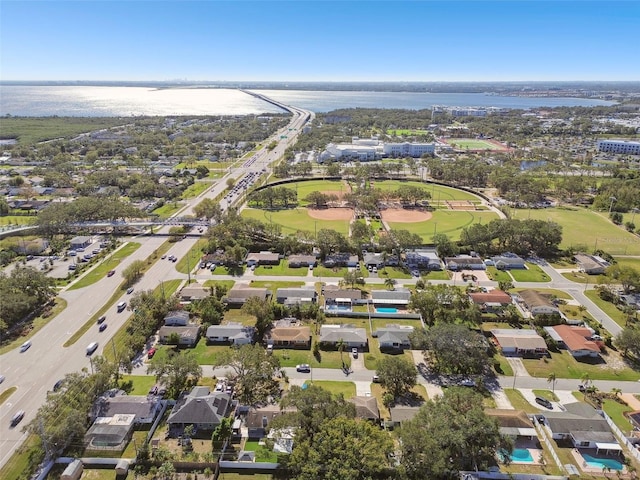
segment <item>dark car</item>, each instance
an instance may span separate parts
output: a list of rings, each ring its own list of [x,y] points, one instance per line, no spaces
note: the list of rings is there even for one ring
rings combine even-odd
[[[100,316],[97,321],[98,324],[103,324],[105,322],[106,318],[106,316],[104,315],[102,316]]]
[[[536,396],[535,399],[536,403],[545,407],[548,409],[553,409],[553,407],[552,403],[548,400],[542,397]]]
[[[102,323],[99,327],[99,331],[102,332],[107,328],[107,324],[106,323]]]
[[[64,383],[64,379],[60,379],[55,383],[53,387],[53,391],[56,392],[62,387]]]
[[[586,390],[586,386],[583,384],[579,384],[578,386],[578,390],[581,392],[585,392]]]
[[[299,372],[309,373],[311,370],[309,365],[307,364],[300,364],[296,366],[296,371]]]
[[[107,273],[107,277],[110,277],[114,275],[115,274],[115,270],[111,270]]]
[[[21,422],[24,417],[25,413],[22,409],[13,416],[10,423],[11,427],[15,427],[17,424]]]

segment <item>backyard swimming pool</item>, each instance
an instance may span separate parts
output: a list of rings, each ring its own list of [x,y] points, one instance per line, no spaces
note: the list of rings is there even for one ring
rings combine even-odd
[[[331,304],[333,305],[326,305],[325,307],[325,311],[349,312],[352,311],[351,307],[347,306],[339,305]]]
[[[534,460],[529,450],[524,448],[515,448],[509,457],[512,463],[534,463]],[[504,461],[506,451],[499,454],[500,459]]]
[[[377,313],[397,313],[397,308],[391,307],[377,307],[376,310]]]
[[[623,466],[621,462],[615,459],[607,458],[602,458],[594,457],[586,453],[580,453],[584,459],[589,467],[602,469],[603,467],[607,467],[613,470],[622,470]]]

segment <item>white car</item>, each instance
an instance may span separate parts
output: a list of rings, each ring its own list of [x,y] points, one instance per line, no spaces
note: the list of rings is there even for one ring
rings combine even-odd
[[[24,352],[30,348],[31,346],[31,342],[30,340],[25,342],[20,346],[20,352]]]
[[[468,378],[464,379],[460,382],[461,387],[462,386],[469,387],[473,387],[476,385],[474,381]]]
[[[353,357],[354,358],[358,358],[358,349],[355,347],[354,346],[351,350]]]

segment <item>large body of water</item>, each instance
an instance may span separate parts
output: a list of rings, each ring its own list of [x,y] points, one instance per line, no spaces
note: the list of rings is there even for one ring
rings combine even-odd
[[[0,115],[27,116],[119,116],[210,115],[241,115],[282,112],[276,107],[238,90],[215,88],[159,88],[120,86],[40,86],[0,85]],[[435,105],[526,109],[538,107],[610,105],[614,103],[601,100],[574,98],[542,98],[512,97],[474,93],[426,93],[404,92],[339,91],[266,90],[255,90],[283,103],[320,113],[342,108],[428,109]]]

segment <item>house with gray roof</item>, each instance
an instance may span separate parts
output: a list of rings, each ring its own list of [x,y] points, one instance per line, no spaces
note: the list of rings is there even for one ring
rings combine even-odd
[[[410,303],[411,292],[407,289],[398,289],[393,291],[383,290],[371,290],[371,303],[375,306],[387,306],[405,307]]]
[[[189,312],[182,310],[174,311],[168,313],[164,318],[164,326],[187,326],[189,319]]]
[[[517,255],[513,254],[502,254],[504,255],[491,257],[491,259],[495,267],[499,270],[527,269],[525,260]]]
[[[288,305],[302,304],[315,303],[317,300],[317,293],[314,287],[300,287],[298,288],[281,288],[276,290],[276,301],[281,304]]]
[[[354,255],[347,253],[334,253],[326,256],[323,265],[328,268],[341,267],[354,267],[358,266],[359,262],[358,255]]]
[[[377,399],[373,396],[356,396],[347,400],[355,404],[356,410],[356,418],[361,418],[366,420],[370,420],[376,423],[380,422],[380,414]]]
[[[294,255],[290,255],[288,259],[288,266],[292,268],[310,267],[311,265],[316,266],[317,264],[317,259],[315,255],[310,255],[296,254]]]
[[[409,337],[414,330],[413,326],[389,324],[382,328],[379,328],[372,333],[372,336],[377,338],[380,346],[380,350],[401,350],[407,348],[411,348]]]
[[[245,259],[247,266],[258,265],[278,265],[280,262],[280,254],[266,251],[261,252],[249,253]]]
[[[250,344],[253,340],[255,332],[255,328],[250,326],[246,326],[240,323],[229,323],[222,325],[213,325],[209,326],[206,332],[206,338],[209,343],[223,343],[233,345],[241,345]]]
[[[596,275],[605,273],[606,268],[611,264],[600,257],[592,255],[582,254],[576,254],[574,257],[580,271],[590,275]]]
[[[409,268],[413,268],[431,270],[442,270],[442,262],[434,249],[413,249],[405,252],[405,261]]]
[[[88,236],[76,236],[70,240],[70,249],[75,250],[85,248],[91,244],[92,242],[92,237]]]
[[[527,289],[519,292],[519,296],[527,310],[534,316],[546,314],[548,315],[553,314],[560,313],[559,309],[551,300],[549,296],[535,290]]]
[[[195,300],[199,300],[211,296],[211,289],[201,284],[195,283],[187,286],[181,289],[180,294],[180,299],[185,302],[190,302]]]
[[[361,303],[362,297],[362,291],[358,289],[344,289],[334,286],[325,286],[322,291],[325,300],[325,304],[344,304],[351,305],[357,303]]]
[[[384,257],[382,253],[367,252],[363,256],[363,263],[366,268],[371,268],[375,267],[379,269],[385,266],[385,261]]]
[[[231,395],[227,393],[217,392],[211,393],[209,387],[203,386],[195,386],[189,394],[181,396],[175,405],[167,420],[170,435],[175,436],[183,433],[185,426],[192,425],[199,431],[212,432],[230,412],[231,408]]]
[[[342,340],[346,348],[366,348],[368,345],[368,339],[366,331],[364,328],[353,327],[352,325],[343,324],[341,325],[322,325],[320,331],[320,343],[329,346],[336,347],[339,341]]]
[[[135,415],[134,423],[137,425],[150,424],[154,421],[162,407],[158,396],[126,395],[116,395],[112,397],[107,395],[98,398],[92,411],[92,416],[97,417],[111,417],[119,415]]]
[[[174,335],[178,335],[178,345],[192,347],[196,345],[198,341],[200,333],[200,325],[190,324],[186,326],[164,326],[159,329],[158,334],[160,342],[164,344],[169,343]]]
[[[463,255],[459,255],[454,257],[445,257],[444,262],[447,269],[452,271],[469,270],[485,270],[486,266],[484,262],[480,257],[476,256]]]
[[[552,434],[552,438],[556,440],[570,440],[574,447],[580,449],[594,449],[620,452],[622,449],[619,445],[606,420],[591,406],[583,402],[575,402],[563,405],[567,411],[557,412],[545,412],[541,414],[545,419],[545,423]]]
[[[257,297],[262,300],[265,300],[271,296],[271,291],[266,288],[262,288],[250,287],[246,284],[240,284],[233,287],[228,291],[226,297],[223,298],[223,302],[231,306],[242,306],[250,297]]]

